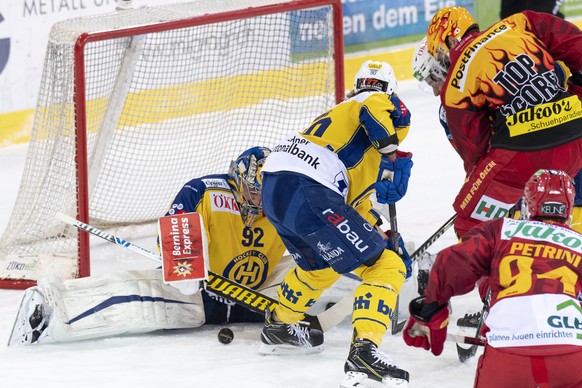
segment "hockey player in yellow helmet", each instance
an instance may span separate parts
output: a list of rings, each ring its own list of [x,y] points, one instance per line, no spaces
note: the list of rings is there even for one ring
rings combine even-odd
[[[479,26],[471,14],[463,7],[457,6],[441,8],[433,17],[429,25],[427,33],[427,44],[428,52],[442,64],[447,67],[450,62],[447,57],[452,44],[447,42],[450,39],[455,39],[458,43],[468,31],[479,30]]]

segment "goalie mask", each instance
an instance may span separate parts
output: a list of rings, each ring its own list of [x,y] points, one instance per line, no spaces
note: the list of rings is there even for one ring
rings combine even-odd
[[[542,169],[537,171],[528,181],[525,186],[524,197],[522,203],[522,217],[527,219],[548,218],[554,218],[563,219],[564,222],[570,219],[575,195],[575,191],[572,179],[569,175],[562,171],[556,170],[546,170]]]
[[[369,61],[364,62],[356,74],[354,80],[354,94],[367,90],[368,91],[378,91],[383,92],[390,96],[397,91],[397,82],[392,68],[387,62],[376,62],[368,60]]]
[[[251,226],[258,215],[262,212],[261,199],[261,192],[262,180],[260,175],[260,171],[267,157],[270,153],[270,149],[263,147],[254,147],[245,151],[235,160],[231,162],[229,173],[230,182],[233,187],[233,193],[239,205],[241,217],[246,226]]]

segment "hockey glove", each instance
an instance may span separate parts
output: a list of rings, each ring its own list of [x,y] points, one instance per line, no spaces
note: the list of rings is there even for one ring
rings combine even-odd
[[[411,159],[413,154],[408,152],[397,151],[394,162],[385,156],[381,156],[380,169],[375,187],[378,202],[382,204],[392,204],[400,200],[406,193],[413,163]]]
[[[449,320],[449,313],[448,304],[440,306],[435,302],[428,304],[424,304],[425,297],[419,297],[412,300],[409,305],[410,317],[403,333],[403,337],[405,342],[408,346],[419,347],[432,352],[436,357],[442,353],[447,333],[447,327]]]
[[[387,248],[397,253],[402,260],[406,267],[406,279],[412,276],[412,261],[410,256],[405,247],[405,244],[400,234],[398,236],[397,242],[398,246],[394,248],[392,241],[392,231],[386,231],[386,235],[388,238]]]
[[[390,96],[390,99],[393,104],[395,108],[391,113],[391,117],[394,127],[398,129],[399,128],[410,127],[410,122],[411,116],[410,112],[404,104],[395,93]]]

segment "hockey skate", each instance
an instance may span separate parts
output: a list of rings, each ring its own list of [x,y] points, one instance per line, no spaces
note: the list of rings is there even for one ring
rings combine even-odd
[[[16,345],[28,345],[38,343],[47,337],[46,329],[48,325],[50,317],[50,309],[46,301],[42,290],[38,287],[33,287],[25,290],[7,346]]]
[[[311,327],[305,322],[300,322],[297,324],[287,324],[273,320],[272,313],[268,308],[265,314],[265,323],[261,335],[262,344],[259,350],[259,354],[268,355],[295,354],[311,354],[320,353],[324,349],[323,345],[324,339],[322,331]]]
[[[353,387],[362,388],[408,387],[409,373],[404,370],[399,368],[388,355],[379,350],[375,344],[371,341],[366,339],[355,339],[352,343],[348,357],[344,366],[344,370],[346,375],[339,388],[351,388]]]

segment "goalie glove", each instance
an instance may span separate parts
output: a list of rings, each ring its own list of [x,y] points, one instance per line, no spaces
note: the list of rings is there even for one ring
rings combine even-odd
[[[435,302],[426,305],[424,297],[419,297],[412,300],[409,305],[410,317],[403,333],[403,339],[408,346],[419,347],[431,351],[436,357],[442,353],[447,334],[447,327],[449,320],[449,311],[448,304],[440,306]]]
[[[413,163],[411,159],[413,154],[409,152],[396,151],[396,158],[393,162],[388,156],[382,156],[381,159],[377,181],[375,185],[377,199],[380,204],[392,204],[400,200],[406,193]],[[387,175],[391,177],[386,179]]]

